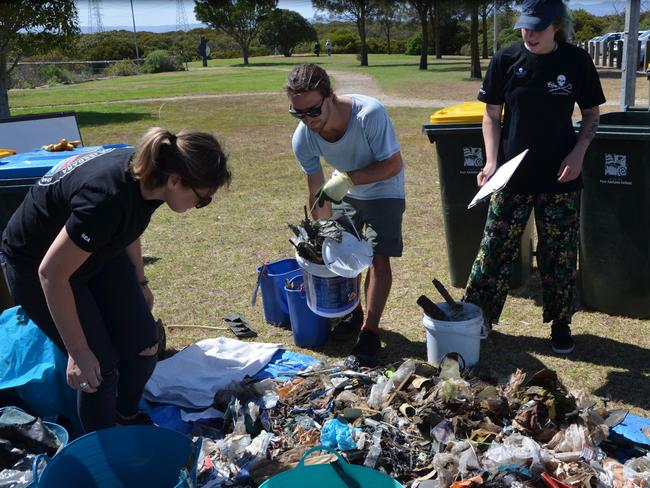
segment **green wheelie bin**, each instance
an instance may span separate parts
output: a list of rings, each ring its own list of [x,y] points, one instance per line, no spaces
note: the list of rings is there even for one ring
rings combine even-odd
[[[650,319],[650,112],[632,111],[602,114],[597,133],[586,154],[583,166],[584,187],[581,198],[580,263],[580,284],[582,304],[586,307],[612,315],[619,315],[642,319]]]
[[[450,279],[453,287],[465,287],[474,261],[478,252],[487,216],[488,202],[482,202],[468,210],[467,206],[478,190],[476,176],[485,164],[484,156],[485,152],[481,125],[485,104],[481,102],[466,102],[437,111],[431,115],[429,124],[423,125],[423,132],[428,136],[430,143],[436,143],[437,162],[440,181]],[[515,288],[525,285],[530,275],[532,264],[532,215],[524,231],[517,259],[514,264],[510,287]]]

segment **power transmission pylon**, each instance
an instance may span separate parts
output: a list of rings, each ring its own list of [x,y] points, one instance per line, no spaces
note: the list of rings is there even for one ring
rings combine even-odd
[[[176,31],[182,31],[186,32],[189,30],[189,26],[185,10],[184,0],[176,0]]]
[[[88,0],[89,5],[88,14],[88,25],[89,33],[96,33],[104,31],[102,20],[101,7],[101,0]]]

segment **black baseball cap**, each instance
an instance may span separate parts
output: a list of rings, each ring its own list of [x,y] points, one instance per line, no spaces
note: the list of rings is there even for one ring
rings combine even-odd
[[[563,18],[566,10],[562,0],[526,0],[523,4],[522,9],[522,13],[519,19],[515,25],[515,29],[523,28],[528,30],[539,31],[545,30],[552,22]]]

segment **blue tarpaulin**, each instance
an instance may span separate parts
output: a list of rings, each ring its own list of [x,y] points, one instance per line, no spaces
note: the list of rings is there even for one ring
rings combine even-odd
[[[76,392],[67,385],[66,378],[67,356],[55,346],[49,338],[26,316],[21,307],[4,310],[0,316],[0,390],[13,388],[23,401],[28,409],[33,414],[46,419],[53,419],[61,413],[77,427],[79,426],[76,410]]]

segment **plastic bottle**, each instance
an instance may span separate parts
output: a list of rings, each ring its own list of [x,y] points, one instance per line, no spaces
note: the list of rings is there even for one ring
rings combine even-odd
[[[374,469],[381,453],[381,437],[384,430],[380,427],[374,431],[372,438],[372,444],[364,461],[364,466],[369,468]]]

